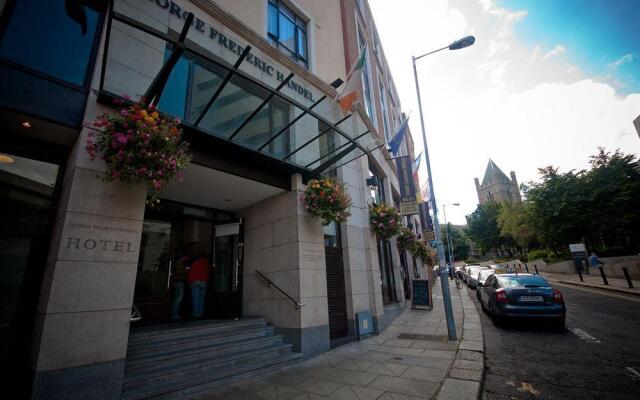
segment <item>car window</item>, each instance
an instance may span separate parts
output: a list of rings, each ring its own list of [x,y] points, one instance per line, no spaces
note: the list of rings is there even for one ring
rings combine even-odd
[[[494,278],[493,283],[492,281],[492,286],[495,290],[496,289],[500,288],[500,286],[499,282],[497,278]]]
[[[490,275],[494,273],[494,271],[492,270],[481,270],[479,273],[479,279],[482,280],[487,279]]]
[[[518,276],[502,276],[498,278],[501,284],[505,287],[548,287],[549,285],[547,281],[543,278],[539,276],[535,275],[534,276],[528,275],[520,275]]]

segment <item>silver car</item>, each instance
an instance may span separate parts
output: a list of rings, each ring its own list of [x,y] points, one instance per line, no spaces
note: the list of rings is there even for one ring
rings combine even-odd
[[[478,273],[483,270],[488,270],[493,272],[494,271],[487,267],[478,266],[476,267],[470,267],[468,270],[467,281],[467,285],[472,289],[476,289],[477,285],[478,280],[477,282]]]

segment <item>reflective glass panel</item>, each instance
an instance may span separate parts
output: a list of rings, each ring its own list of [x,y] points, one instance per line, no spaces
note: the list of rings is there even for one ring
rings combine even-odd
[[[63,1],[19,0],[15,5],[0,44],[0,57],[25,66],[79,86],[84,86],[100,14],[95,10],[84,5],[79,1]]]

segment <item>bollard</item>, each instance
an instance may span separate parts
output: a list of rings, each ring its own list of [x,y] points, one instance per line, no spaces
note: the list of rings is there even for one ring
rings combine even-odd
[[[527,265],[525,262],[524,266],[525,265],[526,272],[529,273],[529,270]]]
[[[583,277],[581,272],[581,268],[577,268],[579,269],[577,271],[581,282],[584,282]]]
[[[631,278],[626,267],[623,267],[622,269],[625,277],[627,281],[629,289],[630,288],[634,288]]]
[[[604,285],[608,285],[608,283],[604,270],[604,268],[600,266],[599,269],[603,279]]]
[[[538,269],[536,264],[534,264],[534,268],[537,276],[538,275],[539,275]]]

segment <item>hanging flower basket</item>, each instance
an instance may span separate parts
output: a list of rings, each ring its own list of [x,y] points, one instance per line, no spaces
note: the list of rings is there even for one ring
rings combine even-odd
[[[427,247],[423,242],[417,241],[416,241],[412,252],[413,256],[422,260],[422,262],[428,265],[429,266],[433,266],[433,261],[430,255],[429,254]]]
[[[413,254],[414,249],[417,243],[416,237],[412,230],[406,227],[402,227],[399,229],[399,233],[396,240],[399,248],[403,251],[409,251]]]
[[[319,179],[313,179],[309,181],[302,197],[303,202],[306,210],[313,216],[320,219],[323,225],[327,225],[332,222],[343,223],[347,221],[350,216],[351,198],[342,185],[338,183],[332,178],[323,178]]]
[[[101,157],[107,164],[108,172],[104,179],[108,181],[116,180],[131,185],[144,182],[152,191],[158,191],[166,187],[174,178],[179,177],[190,160],[187,143],[182,140],[182,132],[179,119],[172,119],[160,114],[153,105],[145,106],[141,100],[129,106],[122,107],[117,115],[107,113],[98,117],[92,124],[96,131],[88,134],[86,149],[92,161],[101,152]]]
[[[401,227],[401,218],[396,208],[383,204],[369,204],[370,224],[377,235],[386,240],[398,235]]]

